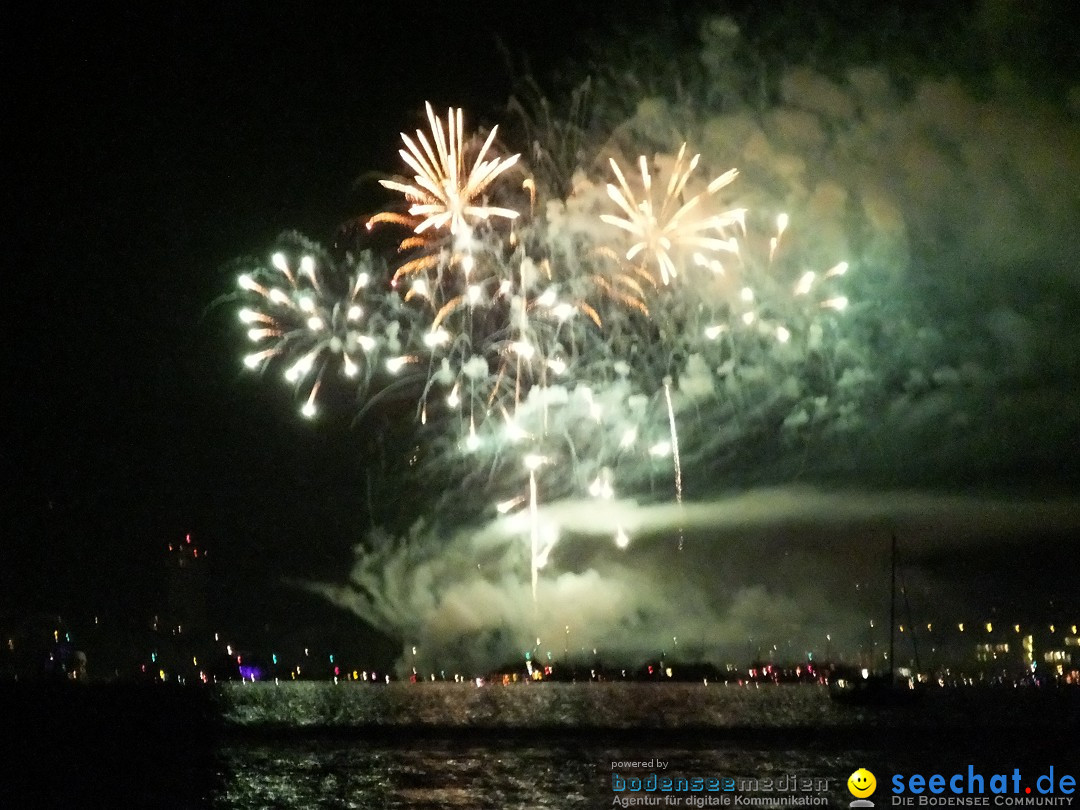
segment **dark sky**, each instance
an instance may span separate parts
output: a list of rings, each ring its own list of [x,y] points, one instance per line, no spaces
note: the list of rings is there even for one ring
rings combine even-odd
[[[133,609],[143,602],[160,545],[190,530],[215,552],[225,589],[251,590],[295,572],[325,575],[348,564],[350,547],[364,525],[365,428],[300,423],[288,390],[242,373],[233,310],[212,303],[233,288],[227,262],[262,250],[282,230],[293,228],[327,240],[342,221],[370,210],[380,199],[371,182],[355,184],[366,171],[394,171],[399,130],[415,128],[424,101],[466,106],[478,121],[492,122],[511,87],[494,36],[510,44],[516,56],[546,66],[583,58],[598,32],[643,25],[645,4],[579,5],[572,21],[537,4],[484,2],[369,6],[338,13],[303,2],[165,6],[122,12],[54,5],[3,11],[4,170],[6,347],[0,543],[0,613],[25,607],[62,610]]]

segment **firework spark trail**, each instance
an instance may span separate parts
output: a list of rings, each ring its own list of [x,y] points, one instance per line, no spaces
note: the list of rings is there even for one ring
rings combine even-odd
[[[537,590],[539,566],[539,534],[536,469],[540,462],[530,463],[532,456],[525,460],[529,468],[529,493],[530,539],[531,554],[530,559],[532,598],[535,606],[537,599]]]
[[[666,377],[664,381],[664,390],[670,431],[672,452],[675,474],[675,484],[676,502],[681,514],[683,499],[682,472],[675,416],[672,402],[671,389],[672,381],[670,377]],[[678,551],[684,551],[684,536],[681,518],[679,528]]]
[[[539,512],[537,470],[551,460],[536,453],[530,453],[524,456],[524,465],[528,472],[528,480],[529,492],[527,502],[530,570],[532,599],[535,608],[538,597],[539,572],[547,563],[549,555],[557,541],[557,531],[549,537],[542,537]],[[501,503],[498,507],[499,513],[505,513],[510,511],[525,499],[519,498]]]

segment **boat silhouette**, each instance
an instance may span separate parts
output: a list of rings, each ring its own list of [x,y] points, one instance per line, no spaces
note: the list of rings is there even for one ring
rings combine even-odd
[[[894,667],[896,624],[895,620],[897,585],[897,539],[895,533],[891,536],[890,570],[890,593],[888,670],[884,673],[872,673],[865,669],[859,672],[830,679],[829,689],[831,698],[838,703],[863,706],[900,706],[914,703],[922,697],[923,690],[918,688],[915,680],[907,678],[897,679]],[[918,668],[918,655],[916,647],[916,668]]]

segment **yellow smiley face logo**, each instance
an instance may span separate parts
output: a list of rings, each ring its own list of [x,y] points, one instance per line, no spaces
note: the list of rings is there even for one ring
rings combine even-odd
[[[876,779],[874,774],[864,768],[860,768],[851,774],[848,780],[848,788],[851,794],[857,798],[866,798],[873,794],[876,788]]]

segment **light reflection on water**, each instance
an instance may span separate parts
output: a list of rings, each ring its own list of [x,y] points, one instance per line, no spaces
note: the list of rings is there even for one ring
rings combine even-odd
[[[933,692],[916,708],[891,711],[837,707],[822,688],[807,687],[744,689],[694,685],[600,684],[548,684],[540,687],[476,688],[461,686],[362,689],[246,687],[230,691],[225,712],[238,727],[284,729],[278,737],[232,736],[216,752],[211,807],[233,810],[323,808],[525,808],[559,810],[613,807],[612,762],[654,759],[669,761],[668,776],[704,777],[828,779],[828,807],[848,807],[847,776],[861,766],[880,774],[954,772],[967,767],[1041,769],[1074,761],[1078,751],[1074,733],[1080,703],[1073,692],[1006,691]],[[389,739],[386,731],[411,723],[431,729]],[[306,737],[294,732],[305,726],[314,732]]]
[[[221,752],[223,785],[212,806],[232,810],[314,808],[362,810],[388,808],[431,810],[438,808],[534,808],[540,810],[612,807],[611,762],[636,758],[658,758],[671,763],[668,773],[687,776],[782,777],[829,777],[830,806],[846,806],[843,779],[855,768],[849,763],[871,764],[872,756],[856,751],[757,750],[731,746],[680,748],[648,745],[647,740],[628,745],[557,743],[469,743],[441,740],[390,748],[360,742],[339,741],[227,746]]]

